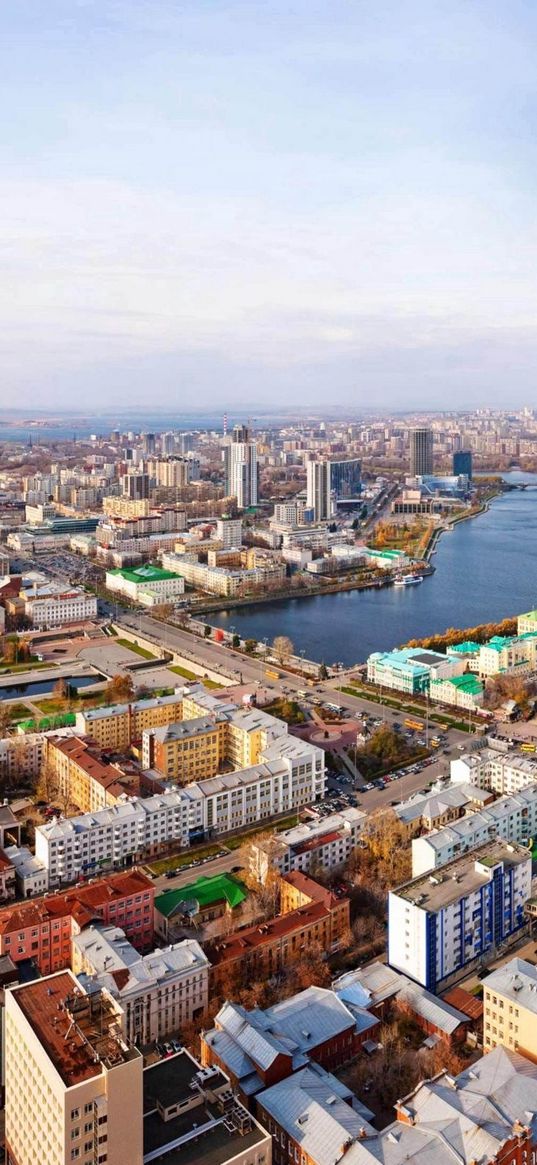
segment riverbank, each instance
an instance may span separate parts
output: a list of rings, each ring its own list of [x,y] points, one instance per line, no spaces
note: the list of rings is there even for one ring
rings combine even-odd
[[[259,596],[253,596],[242,598],[225,598],[206,601],[192,610],[192,616],[196,617],[212,613],[273,603],[286,602],[297,599],[318,597],[322,595],[336,594],[342,592],[379,589],[393,584],[393,578],[391,574],[387,578],[377,577],[369,581],[357,580],[348,580],[295,590],[287,589]]]
[[[438,543],[443,533],[452,532],[457,525],[470,520],[488,512],[491,503],[495,498],[515,487],[507,486],[503,489],[499,488],[493,492],[475,509],[456,515],[451,519],[447,520],[445,524],[438,526],[432,531],[427,545],[424,551],[424,559],[429,563],[432,556],[436,551]]]
[[[240,637],[271,641],[278,635],[287,635],[299,652],[303,650],[307,658],[331,665],[337,660],[351,667],[374,651],[388,651],[411,639],[444,634],[447,628],[465,628],[499,621],[534,607],[537,570],[537,476],[512,474],[513,488],[502,490],[492,499],[489,495],[477,521],[462,520],[451,526],[449,536],[441,539],[436,532],[435,571],[418,586],[400,587],[386,586],[310,596],[307,604],[286,600],[261,603],[250,602],[231,612],[225,602],[209,622],[229,632],[231,626]]]

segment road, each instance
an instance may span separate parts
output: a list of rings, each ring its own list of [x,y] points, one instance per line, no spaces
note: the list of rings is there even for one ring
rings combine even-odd
[[[160,875],[153,880],[157,895],[166,890],[176,889],[195,881],[199,876],[204,875],[210,877],[229,871],[240,864],[239,850],[234,850],[222,857],[217,857],[202,865],[184,870],[173,878],[168,878],[164,875]]]

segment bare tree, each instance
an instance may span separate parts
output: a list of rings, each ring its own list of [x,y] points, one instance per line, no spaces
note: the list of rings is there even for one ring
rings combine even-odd
[[[294,646],[289,636],[281,635],[276,637],[273,642],[273,650],[281,665],[294,653]]]

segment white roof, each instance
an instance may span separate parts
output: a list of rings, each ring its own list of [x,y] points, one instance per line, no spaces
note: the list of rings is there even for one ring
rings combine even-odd
[[[367,1118],[373,1115],[356,1101],[354,1106],[349,1101],[352,1095],[336,1078],[316,1064],[312,1064],[263,1092],[259,1099],[262,1106],[294,1141],[298,1141],[302,1153],[306,1154],[319,1165],[334,1165],[343,1155],[348,1142],[374,1131]]]

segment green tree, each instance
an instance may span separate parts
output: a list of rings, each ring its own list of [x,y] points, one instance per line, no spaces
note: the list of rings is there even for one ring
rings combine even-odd
[[[245,651],[249,654],[253,654],[257,646],[257,640],[254,638],[247,638],[244,645]]]
[[[241,641],[239,635],[235,633],[233,636],[232,641],[232,645],[234,649],[240,648]]]
[[[210,625],[206,624],[204,627],[204,637],[208,639],[211,635],[211,629]]]

